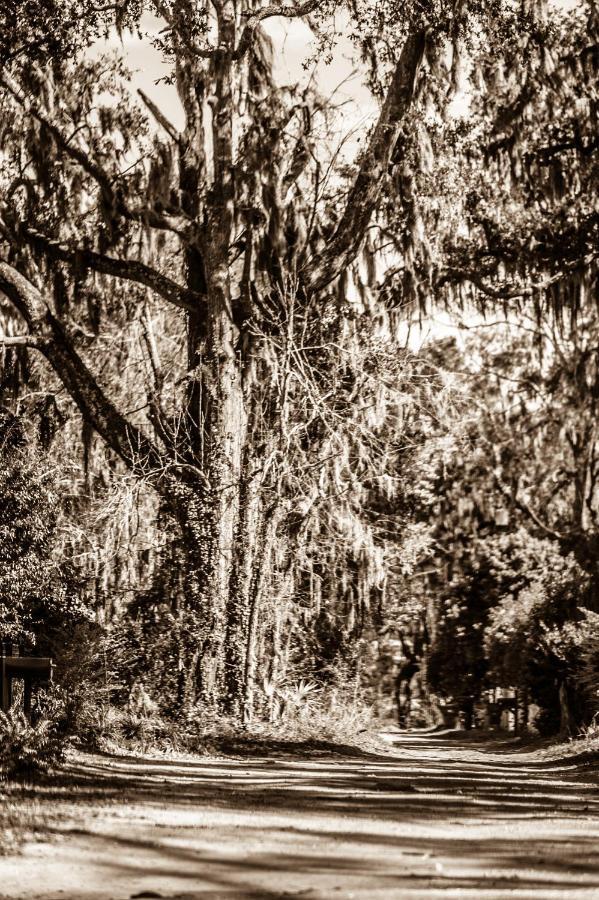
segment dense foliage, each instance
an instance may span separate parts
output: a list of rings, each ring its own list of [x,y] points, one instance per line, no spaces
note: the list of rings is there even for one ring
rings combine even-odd
[[[594,476],[594,452],[588,429],[594,418],[595,395],[588,377],[572,379],[572,370],[582,372],[576,346],[592,339],[589,323],[578,322],[569,344],[565,332],[544,334],[535,327],[502,324],[470,330],[461,350],[452,339],[430,349],[436,364],[445,366],[446,377],[459,377],[462,391],[459,438],[450,457],[438,462],[434,522],[434,568],[425,581],[425,595],[433,599],[433,611],[422,599],[420,615],[428,616],[432,640],[427,652],[427,684],[440,697],[450,697],[463,706],[482,700],[484,693],[497,687],[509,693],[516,690],[545,711],[538,724],[548,730],[570,730],[596,710],[595,681],[589,679],[584,659],[593,651],[590,623],[597,607],[596,527],[593,514],[597,500]]]
[[[0,630],[4,639],[22,640],[35,642],[40,633],[60,626],[62,621],[81,613],[80,604],[56,555],[57,501],[56,472],[45,467],[52,464],[39,447],[35,447],[25,421],[4,409],[0,413]]]

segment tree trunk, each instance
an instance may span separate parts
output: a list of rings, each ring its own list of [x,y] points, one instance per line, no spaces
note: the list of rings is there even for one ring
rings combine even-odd
[[[210,486],[203,511],[209,530],[209,563],[205,593],[209,611],[209,632],[201,664],[202,698],[213,707],[225,697],[225,656],[227,625],[227,616],[230,610],[230,594],[236,563],[236,536],[241,513],[242,487],[241,483],[242,449],[245,440],[246,422],[240,371],[237,365],[233,343],[233,327],[225,312],[215,318],[211,351],[208,363],[211,377],[205,402],[207,428],[208,450],[205,468]]]
[[[560,681],[559,690],[560,718],[560,736],[564,738],[571,736],[573,731],[573,718],[570,706],[566,679]]]
[[[250,451],[247,446],[244,452],[244,461],[240,491],[240,505],[235,537],[235,557],[228,602],[226,652],[226,708],[229,713],[241,717],[242,711],[247,645],[247,632],[249,617],[249,607],[255,551],[260,525],[259,497],[256,488],[256,482],[251,473],[249,460]]]
[[[259,624],[264,587],[270,567],[272,550],[276,535],[278,520],[276,505],[267,510],[262,516],[262,525],[254,556],[254,562],[249,600],[245,661],[243,709],[243,716],[245,724],[251,722],[253,716],[256,676],[258,664]]]
[[[210,630],[201,664],[202,697],[205,702],[214,707],[221,704],[225,697],[225,676],[227,636],[227,617],[230,607],[230,592],[235,569],[235,541],[241,510],[242,480],[242,454],[246,439],[247,421],[242,380],[242,360],[238,354],[239,328],[234,309],[231,284],[232,273],[229,263],[229,251],[233,238],[235,199],[235,186],[233,176],[235,148],[234,122],[236,73],[233,58],[236,29],[235,3],[226,0],[216,8],[220,46],[225,49],[216,52],[211,62],[211,75],[214,91],[211,101],[211,122],[213,181],[207,205],[207,218],[203,241],[203,263],[205,267],[207,299],[206,357],[202,364],[203,418],[205,432],[204,469],[209,482],[209,496],[204,513],[209,523],[210,535],[210,562],[207,585]]]

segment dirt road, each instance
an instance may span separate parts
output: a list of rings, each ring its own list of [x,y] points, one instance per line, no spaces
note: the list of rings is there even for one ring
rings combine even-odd
[[[10,898],[125,900],[134,897],[266,900],[270,898],[360,898],[378,900],[393,898],[599,898],[599,780],[597,770],[544,760],[536,754],[510,750],[496,743],[480,745],[433,734],[399,734],[389,752],[358,757],[313,753],[233,759],[147,760],[129,757],[79,756],[71,762],[68,782],[52,791],[53,821],[43,842],[27,844],[23,856],[0,859],[0,896]]]

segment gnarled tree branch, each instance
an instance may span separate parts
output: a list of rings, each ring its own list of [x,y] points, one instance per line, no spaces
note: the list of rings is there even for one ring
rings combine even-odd
[[[0,348],[7,347],[20,346],[38,348],[51,339],[50,337],[46,337],[30,335],[24,335],[8,336],[0,335]]]
[[[262,8],[250,16],[243,30],[237,47],[233,56],[237,60],[242,58],[249,48],[257,28],[266,19],[275,17],[298,18],[307,15],[316,10],[320,4],[320,0],[305,0],[305,2],[290,5],[282,4],[273,4]]]
[[[27,243],[36,248],[52,259],[73,264],[78,264],[103,274],[135,282],[146,286],[172,304],[188,311],[198,312],[205,300],[204,296],[181,285],[152,267],[140,261],[115,258],[86,248],[71,249],[56,241],[51,240],[40,233],[23,225],[19,231],[19,237],[23,237]]]
[[[62,325],[55,317],[39,290],[10,265],[0,261],[0,290],[9,298],[26,322],[32,338],[40,340],[35,343],[49,362],[83,416],[93,427],[113,451],[118,454],[134,473],[148,479],[160,493],[171,500],[175,489],[185,490],[192,486],[200,489],[203,482],[200,474],[189,467],[181,468],[174,474],[171,460],[163,455],[142,430],[127,419],[105,393],[77,351]]]
[[[315,266],[308,285],[312,291],[320,290],[337,277],[355,258],[380,196],[381,191],[400,132],[402,122],[410,107],[414,94],[416,77],[423,57],[425,45],[425,31],[421,29],[408,34],[402,50],[377,123],[372,133],[367,149],[362,158],[357,176],[350,190],[344,211],[329,244]]]

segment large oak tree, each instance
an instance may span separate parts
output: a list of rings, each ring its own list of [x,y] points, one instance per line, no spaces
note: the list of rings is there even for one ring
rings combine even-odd
[[[497,3],[424,4],[307,2],[268,5],[256,0],[138,0],[108,4],[30,0],[5,6],[1,14],[2,179],[0,289],[20,318],[21,332],[6,341],[40,350],[87,422],[132,472],[152,485],[181,529],[186,571],[186,600],[196,625],[186,664],[187,698],[237,705],[253,677],[252,640],[257,603],[272,556],[273,535],[284,515],[292,514],[287,533],[296,535],[313,498],[291,510],[298,498],[283,465],[295,453],[311,469],[306,453],[315,446],[319,472],[328,454],[339,458],[339,433],[348,447],[368,420],[368,393],[380,375],[375,364],[366,393],[356,401],[357,368],[366,358],[358,353],[349,366],[326,350],[350,340],[358,347],[366,331],[356,326],[356,290],[360,297],[360,315],[377,324],[401,299],[422,298],[427,269],[406,271],[399,290],[393,281],[398,257],[385,264],[386,224],[404,260],[416,258],[405,234],[418,232],[419,215],[412,191],[414,168],[426,156],[428,117],[441,117],[457,82],[461,46],[472,60],[499,51],[508,39],[530,28],[535,16]],[[335,14],[342,14],[370,68],[373,88],[380,93],[380,112],[354,163],[331,176],[331,129],[327,125],[327,105],[311,86],[284,88],[273,77],[270,44],[260,27],[272,17],[308,20],[324,46],[334,35]],[[179,131],[148,97],[134,104],[120,63],[90,58],[86,51],[101,34],[138,28],[148,12],[160,20],[156,44],[166,59],[184,111],[184,125]],[[116,329],[122,307],[140,320],[151,379],[124,395],[106,376],[113,346],[99,334],[101,321]],[[156,335],[156,322],[172,336],[167,366]],[[344,477],[349,486],[358,454],[346,454]],[[373,360],[381,348],[371,328]]]

